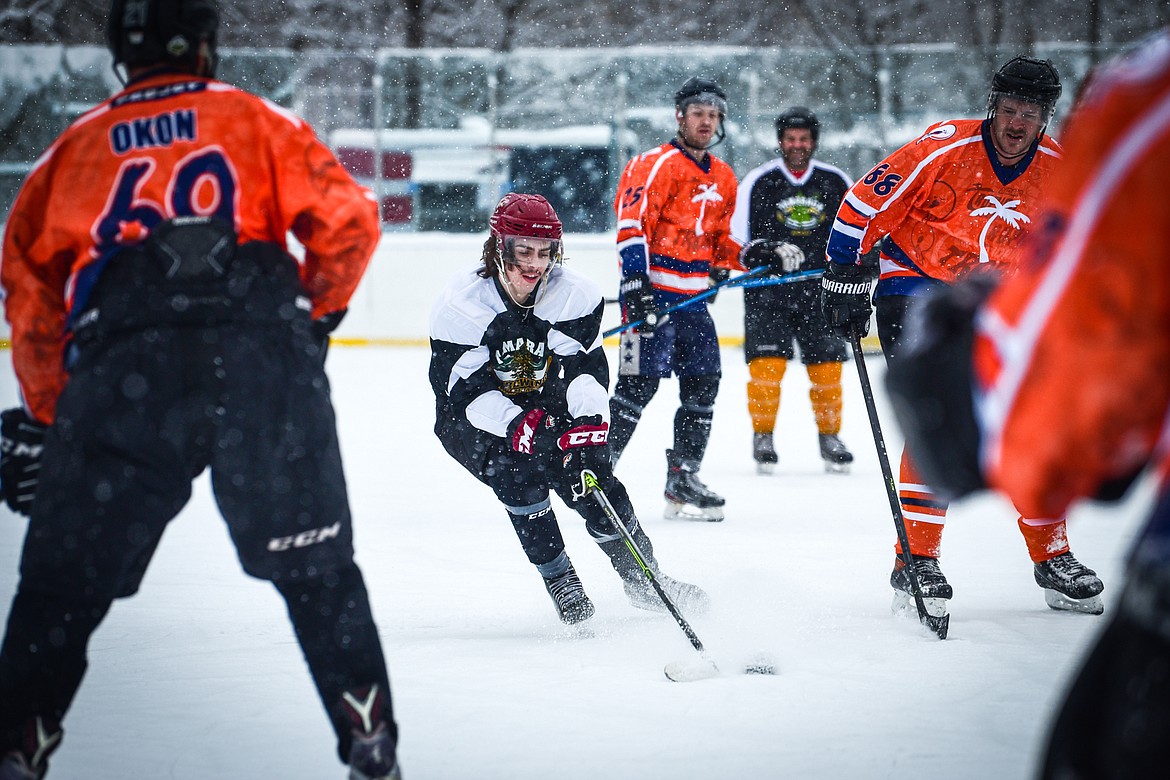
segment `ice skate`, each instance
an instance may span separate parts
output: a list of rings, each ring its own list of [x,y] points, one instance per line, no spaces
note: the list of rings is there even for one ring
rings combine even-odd
[[[679,611],[688,615],[703,614],[709,607],[709,598],[705,591],[695,585],[674,579],[664,574],[656,573],[655,579]],[[648,579],[643,575],[635,579],[623,580],[624,590],[632,606],[645,610],[663,613],[669,612]]]
[[[1094,571],[1081,564],[1069,551],[1046,561],[1034,564],[1034,577],[1037,584],[1044,589],[1045,602],[1051,609],[1096,614],[1103,614],[1104,606],[1099,594],[1103,591],[1103,584]]]
[[[580,623],[592,617],[595,613],[595,607],[585,592],[581,582],[574,568],[571,566],[566,572],[556,577],[544,579],[545,587],[553,601],[560,620],[569,625]]]
[[[668,472],[664,494],[667,504],[664,513],[665,519],[684,519],[717,522],[723,520],[725,499],[711,490],[697,478],[699,465],[696,461],[683,458],[668,450]]]
[[[953,595],[953,591],[939,565],[937,558],[924,556],[912,555],[913,565],[927,613],[933,617],[942,617],[949,614],[949,601]],[[890,578],[890,583],[894,590],[893,611],[897,614],[917,614],[917,607],[914,600],[910,579],[906,571],[903,559],[899,556],[896,560],[895,566]]]
[[[367,688],[346,691],[342,694],[339,706],[342,715],[351,725],[352,740],[349,755],[349,780],[401,780],[402,776],[396,757],[396,746],[386,725],[379,717],[383,710],[382,695],[378,685]]]
[[[826,472],[833,473],[847,473],[854,458],[837,434],[819,434],[820,453],[825,465]]]
[[[753,433],[753,457],[755,461],[757,473],[763,475],[772,474],[778,461],[778,457],[773,444],[773,437],[771,433]]]
[[[58,747],[64,733],[55,722],[41,717],[34,717],[21,728],[19,735],[20,742],[17,748],[0,757],[0,780],[39,780],[45,776],[48,768],[48,757]]]

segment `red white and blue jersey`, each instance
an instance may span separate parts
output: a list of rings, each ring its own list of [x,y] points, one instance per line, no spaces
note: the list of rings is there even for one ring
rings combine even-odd
[[[660,305],[667,305],[708,289],[711,268],[742,269],[738,257],[741,246],[731,235],[730,221],[736,205],[737,180],[731,167],[708,152],[701,164],[690,156],[674,140],[630,160],[622,174],[614,204],[617,217],[617,245],[623,278],[645,272],[649,277]]]

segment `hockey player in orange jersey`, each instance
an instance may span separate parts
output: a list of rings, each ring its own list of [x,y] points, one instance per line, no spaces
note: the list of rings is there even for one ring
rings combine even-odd
[[[219,14],[212,0],[113,0],[107,32],[109,47],[125,88],[72,123],[36,163],[8,215],[0,271],[22,404],[0,414],[0,491],[9,507],[29,517],[17,587],[0,652],[0,778],[42,779],[87,666],[87,644],[115,601],[136,593],[163,533],[191,496],[191,481],[205,469],[245,573],[271,582],[280,595],[351,778],[400,778],[388,675],[362,574],[354,559],[351,517],[324,357],[327,333],[341,318],[379,240],[378,211],[370,193],[357,185],[304,121],[275,105],[214,79]],[[305,248],[303,262],[286,251],[290,231]]]
[[[904,318],[912,300],[973,273],[1012,271],[1024,238],[1034,227],[1044,193],[1063,151],[1045,132],[1062,89],[1058,74],[1049,61],[1016,56],[994,75],[985,120],[952,120],[935,123],[919,137],[887,157],[851,188],[838,212],[827,250],[830,262],[822,284],[822,304],[827,320],[845,334],[866,333],[871,315],[869,289],[858,257],[880,241],[880,277],[873,295],[879,337],[887,361],[896,361],[902,343]],[[1027,511],[1017,519],[1034,566],[1034,577],[1051,608],[1101,613],[1101,580],[1070,553],[1064,516]],[[923,481],[907,449],[902,452],[899,497],[918,581],[932,612],[944,613],[953,592],[938,563],[948,501]],[[890,579],[898,604],[905,602],[913,588],[899,556]]]
[[[725,279],[731,269],[744,269],[743,261],[765,265],[780,262],[774,246],[757,245],[749,256],[730,233],[730,220],[735,208],[737,181],[732,168],[707,150],[722,139],[727,109],[726,92],[712,79],[693,77],[675,93],[677,137],[632,159],[622,173],[614,205],[617,218],[617,247],[620,258],[623,322],[642,324],[622,335],[617,381],[610,402],[611,424],[609,439],[616,462],[632,436],[645,407],[657,391],[660,380],[674,374],[679,378],[680,406],[675,414],[673,447],[667,450],[666,517],[718,521],[723,520],[725,500],[697,478],[708,442],[721,374],[719,346],[707,299],[679,309],[660,323],[655,312],[708,289],[712,279]]]
[[[1170,170],[1170,30],[1164,29],[1131,52],[1095,70],[1065,126],[1067,158],[1046,191],[1042,233],[1017,274],[990,293],[968,281],[934,295],[913,315],[912,326],[926,334],[890,366],[889,387],[908,439],[932,482],[957,497],[989,486],[1004,492],[1024,513],[1058,517],[1079,499],[1118,499],[1148,463],[1160,482],[1159,493],[1127,563],[1127,580],[1110,618],[1077,674],[1052,727],[1037,778],[1145,778],[1165,776],[1170,765],[1170,678],[1165,671],[1170,652],[1170,409],[1170,281],[1166,235],[1170,206],[1165,189]],[[924,377],[948,376],[950,392],[940,392]]]

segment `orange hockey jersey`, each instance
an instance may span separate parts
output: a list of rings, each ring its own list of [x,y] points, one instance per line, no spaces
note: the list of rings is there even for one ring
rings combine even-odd
[[[1043,191],[1062,154],[1059,146],[1045,134],[1020,164],[1008,168],[998,163],[984,120],[965,119],[940,122],[930,126],[923,135],[888,156],[850,189],[838,212],[826,251],[831,261],[853,265],[880,240],[880,276],[874,296],[913,294],[933,281],[949,283],[977,266],[1010,268],[1016,265],[1021,237],[1037,215]]]
[[[1170,272],[1166,261],[1170,221],[1166,182],[1170,174],[1170,34],[1165,31],[1097,75],[1065,128],[1067,161],[1049,186],[1039,252],[997,291],[977,321],[974,361],[984,469],[991,484],[1003,490],[1024,514],[1050,517],[1064,512],[1072,500],[1094,495],[1101,484],[1133,474],[1152,457],[1161,457],[1162,477],[1166,476],[1170,442]]]
[[[138,80],[73,123],[39,159],[17,197],[7,222],[0,275],[5,294],[5,315],[11,325],[14,366],[27,409],[36,419],[49,424],[66,378],[63,362],[69,312],[92,281],[83,269],[113,257],[122,246],[141,241],[156,223],[177,216],[219,216],[234,224],[240,243],[261,239],[284,247],[290,231],[305,247],[300,277],[312,298],[314,318],[346,307],[377,244],[380,226],[373,196],[354,182],[305,122],[281,108],[222,82],[169,72]]]
[[[737,180],[730,166],[708,153],[703,164],[697,163],[674,140],[642,154],[628,163],[621,177],[614,205],[617,218],[617,244],[623,278],[635,273],[648,273],[660,304],[666,304],[708,289],[710,268],[742,269],[738,262],[739,244],[730,234],[730,220],[735,207]]]

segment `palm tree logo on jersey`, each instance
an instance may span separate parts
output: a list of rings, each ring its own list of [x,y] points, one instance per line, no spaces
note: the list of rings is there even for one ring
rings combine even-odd
[[[993,205],[974,209],[970,215],[974,217],[990,216],[979,235],[979,263],[988,263],[990,259],[985,246],[985,241],[991,227],[998,218],[1014,228],[1019,229],[1022,224],[1030,223],[1030,218],[1021,212],[1014,210],[1022,201],[1018,199],[1001,203],[996,197],[988,195],[984,198]]]
[[[700,236],[704,235],[703,222],[707,202],[720,202],[725,199],[717,192],[718,185],[716,182],[711,184],[699,184],[699,193],[692,198],[692,203],[700,203],[700,213],[695,224],[695,235]]]

